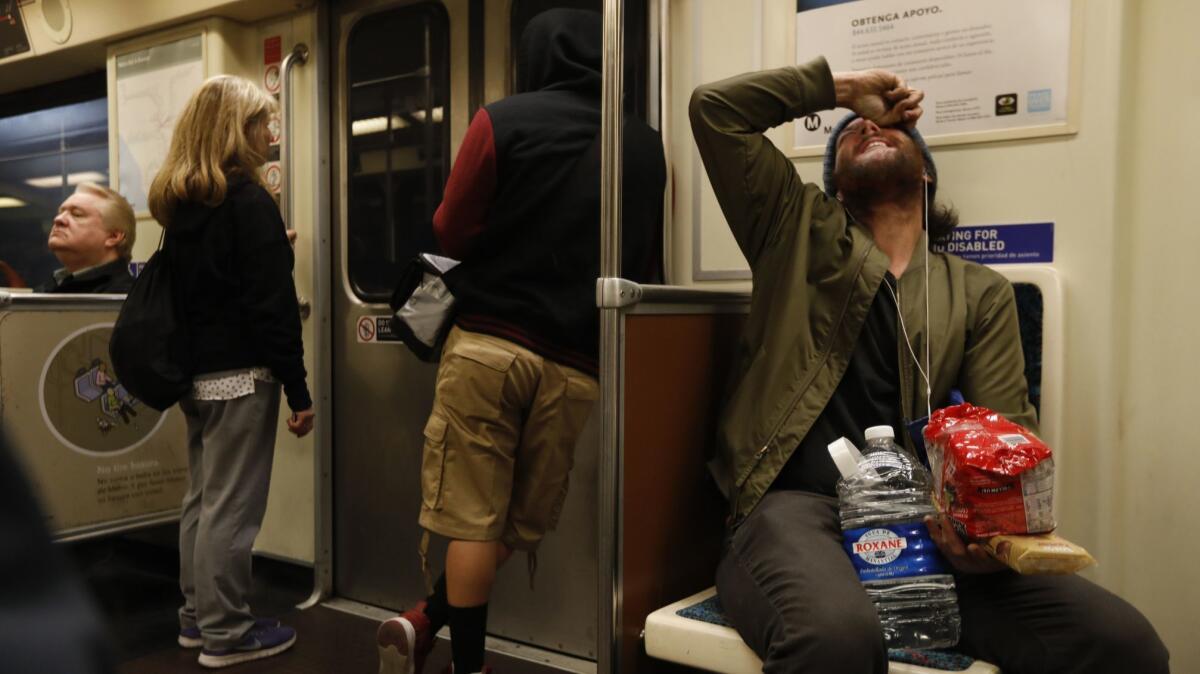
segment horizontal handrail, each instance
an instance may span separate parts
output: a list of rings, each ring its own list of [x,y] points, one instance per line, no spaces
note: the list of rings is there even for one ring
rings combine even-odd
[[[84,304],[91,306],[110,306],[119,307],[127,297],[123,294],[86,294],[64,293],[47,294],[41,293],[14,293],[0,290],[0,307],[9,306],[24,306],[28,305],[39,306],[69,305]]]
[[[709,289],[691,286],[653,285],[640,285],[641,293],[639,303],[742,303],[749,302],[751,298],[751,291]]]

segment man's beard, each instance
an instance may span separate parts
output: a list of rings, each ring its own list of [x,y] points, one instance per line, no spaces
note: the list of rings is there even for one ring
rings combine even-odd
[[[902,150],[882,161],[838,163],[833,176],[837,190],[841,193],[843,202],[853,211],[868,211],[878,204],[894,201],[906,201],[917,197],[920,192],[923,175],[923,163],[910,153]]]

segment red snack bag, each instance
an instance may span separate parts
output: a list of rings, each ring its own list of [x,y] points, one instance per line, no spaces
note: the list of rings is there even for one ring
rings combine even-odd
[[[936,410],[924,431],[934,482],[934,493],[940,509],[948,514],[959,533],[970,539],[982,539],[997,535],[1030,534],[1052,531],[1055,527],[1053,515],[1053,498],[1054,470],[1051,450],[1031,432],[989,409],[967,403]]]

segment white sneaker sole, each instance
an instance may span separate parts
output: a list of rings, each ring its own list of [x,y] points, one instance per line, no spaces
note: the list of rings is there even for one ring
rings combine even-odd
[[[380,663],[379,674],[415,674],[415,665],[414,658],[410,657],[415,644],[415,629],[409,620],[397,616],[387,621],[381,625],[377,637],[377,641]],[[402,634],[403,648],[395,640],[397,630]]]
[[[293,646],[296,640],[295,635],[288,641],[271,648],[229,654],[217,656],[201,653],[198,659],[200,665],[209,668],[221,668],[269,657],[279,654]]]
[[[199,638],[195,638],[187,637],[181,634],[178,637],[177,642],[180,647],[187,649],[201,648],[203,645],[203,640]]]

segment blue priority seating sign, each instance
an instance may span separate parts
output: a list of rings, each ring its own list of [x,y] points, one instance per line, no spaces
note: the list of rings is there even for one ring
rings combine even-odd
[[[1053,261],[1054,235],[1054,222],[1040,222],[1036,223],[992,225],[966,225],[955,228],[949,240],[933,246],[933,250],[955,254],[965,259],[985,264],[1028,263],[1048,263]]]

